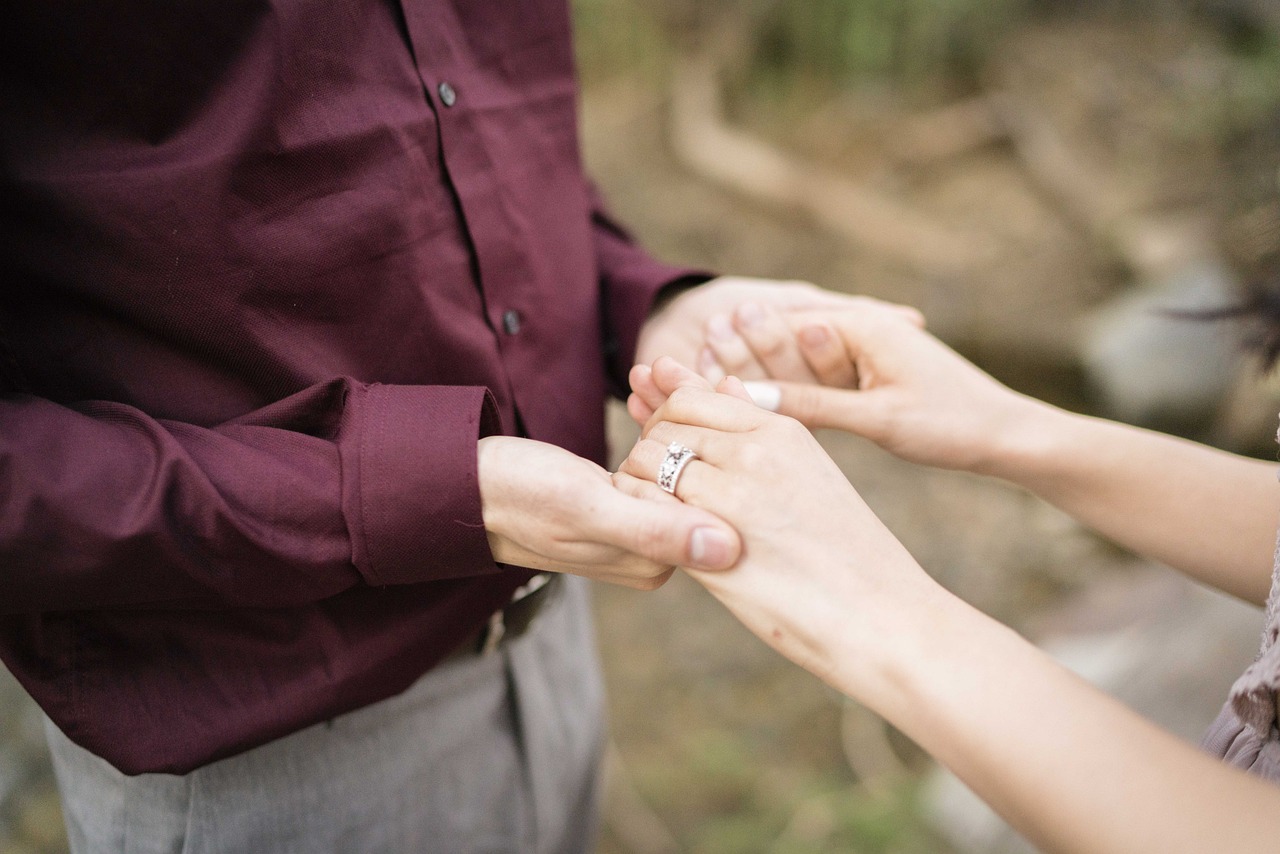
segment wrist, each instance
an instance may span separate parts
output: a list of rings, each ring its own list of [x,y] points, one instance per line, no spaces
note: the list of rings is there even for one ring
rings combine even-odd
[[[505,530],[505,521],[508,517],[506,510],[508,504],[509,482],[502,475],[512,463],[509,456],[514,449],[512,444],[524,441],[514,437],[495,435],[480,438],[477,444],[477,473],[481,504],[481,518],[492,545],[495,537],[502,536]]]
[[[939,627],[951,623],[953,611],[970,607],[929,577],[904,551],[904,566],[894,576],[893,601],[878,603],[874,608],[859,608],[855,617],[833,600],[826,625],[820,627],[821,636],[836,639],[829,652],[830,672],[823,677],[834,687],[882,714],[901,695],[927,676],[923,672],[936,658]],[[858,572],[851,566],[849,573]]]
[[[650,318],[660,313],[679,297],[694,289],[715,281],[715,277],[707,275],[689,275],[680,278],[662,287],[655,296],[647,316]]]
[[[973,473],[993,477],[1020,484],[1033,472],[1040,470],[1060,456],[1065,443],[1064,436],[1074,415],[1039,400],[1011,392],[1008,402],[991,421],[985,433],[986,439],[980,447],[969,470]]]
[[[935,583],[894,626],[877,626],[878,636],[871,647],[863,646],[861,667],[852,658],[852,650],[841,650],[846,671],[841,689],[914,738],[920,738],[920,727],[930,725],[931,705],[937,705],[956,677],[956,672],[972,666],[975,652],[989,642],[987,636],[993,629],[1004,633],[1009,630]]]

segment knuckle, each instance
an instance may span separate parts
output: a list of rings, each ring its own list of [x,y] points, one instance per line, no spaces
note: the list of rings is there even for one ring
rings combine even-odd
[[[811,435],[807,427],[797,418],[787,415],[779,415],[770,419],[762,428],[759,440],[750,444],[753,453],[758,456],[752,461],[762,465],[777,456],[776,451],[768,450],[783,446],[794,447],[797,442],[803,442]]]
[[[815,371],[821,375],[839,375],[847,372],[850,366],[849,360],[840,358],[836,352],[826,344],[822,349],[810,356],[809,360]]]
[[[802,417],[812,416],[818,412],[820,407],[820,400],[816,389],[805,386],[794,389],[791,411]]]
[[[781,335],[777,334],[777,330],[767,329],[756,334],[752,341],[752,345],[757,355],[767,358],[776,357],[783,354],[787,348],[787,340]]]
[[[736,451],[737,463],[748,471],[755,471],[762,470],[770,460],[770,454],[758,441],[750,441],[740,445]]]
[[[778,429],[784,436],[793,441],[802,440],[807,440],[811,435],[808,429],[799,421],[793,418],[787,417],[778,418]]]
[[[851,385],[855,374],[845,366],[837,365],[831,365],[815,371],[822,385],[841,387]]]
[[[753,358],[750,351],[745,348],[734,348],[723,352],[717,352],[717,360],[725,373],[732,374],[751,362]]]
[[[669,422],[659,422],[649,436],[632,449],[638,463],[646,463],[656,458],[665,444],[662,437],[669,429]]]
[[[674,411],[680,411],[688,407],[692,401],[696,398],[696,391],[688,387],[680,387],[673,392],[668,399],[668,405]]]
[[[618,472],[614,474],[614,480],[617,484],[619,474],[624,473],[633,475],[637,473],[641,466],[642,462],[641,458],[643,441],[634,446],[623,460],[619,467]]]
[[[670,577],[670,573],[668,569],[664,568],[662,572],[657,575],[643,577],[635,579],[631,586],[638,590],[645,592],[652,592],[662,587]]]
[[[656,569],[657,562],[664,559],[670,533],[668,528],[653,518],[644,518],[636,521],[633,535],[635,551],[638,557],[636,571],[641,573]]]

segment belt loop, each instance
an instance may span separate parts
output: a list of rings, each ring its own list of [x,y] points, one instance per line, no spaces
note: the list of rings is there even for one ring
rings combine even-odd
[[[497,610],[490,616],[488,626],[482,647],[478,653],[483,657],[491,654],[497,650],[503,637],[506,633],[506,629],[503,610]]]
[[[539,573],[515,591],[506,606],[491,614],[486,625],[476,638],[458,648],[479,656],[487,656],[496,651],[504,640],[520,637],[527,629],[554,589],[559,577],[550,573]]]

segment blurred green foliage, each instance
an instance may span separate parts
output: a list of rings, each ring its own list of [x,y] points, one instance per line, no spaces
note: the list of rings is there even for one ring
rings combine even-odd
[[[703,854],[826,854],[855,851],[859,854],[937,854],[951,850],[918,816],[919,779],[910,777],[875,793],[861,787],[836,753],[827,764],[798,765],[795,757],[771,756],[768,748],[744,726],[692,727],[672,737],[669,754],[632,756],[630,766],[635,784],[655,810],[667,819],[683,850]],[[830,727],[819,725],[811,735],[815,740],[830,739]],[[787,718],[787,711],[778,710],[777,717]],[[792,725],[801,725],[800,719],[788,719]]]
[[[625,69],[657,71],[677,43],[686,51],[712,49],[729,29],[747,49],[747,61],[753,74],[784,78],[797,73],[824,77],[839,85],[875,79],[892,79],[906,84],[972,72],[1010,24],[1031,7],[1029,0],[760,0],[736,3],[689,0],[575,0],[580,62],[593,74]]]
[[[1235,21],[1224,21],[1219,31],[1226,47],[1233,59],[1224,91],[1223,103],[1228,131],[1240,131],[1253,127],[1280,108],[1280,32]]]
[[[620,73],[663,76],[676,53],[713,52],[725,44],[736,44],[742,55],[719,58],[738,64],[741,84],[763,93],[790,91],[799,82],[834,89],[876,83],[902,88],[972,85],[989,55],[1012,28],[1033,18],[1144,15],[1198,17],[1208,32],[1217,32],[1223,48],[1235,60],[1223,90],[1225,107],[1246,122],[1276,106],[1280,68],[1280,34],[1251,16],[1226,12],[1221,4],[1166,0],[1063,3],[1038,0],[691,0],[573,0],[579,59],[586,76],[598,79]]]
[[[753,64],[760,71],[783,75],[799,66],[839,83],[848,84],[875,78],[891,79],[910,85],[940,76],[967,76],[979,67],[987,50],[997,42],[1011,22],[1027,11],[1028,0],[809,0],[803,3],[781,2],[773,6],[757,27]]]
[[[1249,18],[1223,13],[1230,0],[1053,0],[574,0],[579,63],[587,85],[624,77],[661,97],[680,83],[676,59],[693,55],[711,56],[719,67],[733,123],[783,146],[795,144],[805,132],[853,135],[857,124],[841,125],[843,98],[873,116],[879,101],[942,103],[982,87],[1001,50],[1040,28],[1082,38],[1110,28],[1131,37],[1104,41],[1094,50],[1063,50],[1043,58],[1049,81],[1028,80],[1024,94],[1057,99],[1039,104],[1049,115],[1095,123],[1100,150],[1152,161],[1151,139],[1194,173],[1220,140],[1238,159],[1227,180],[1239,182],[1245,167],[1258,166],[1258,197],[1275,197],[1274,151],[1280,150],[1280,118],[1268,120],[1280,103],[1280,35]],[[833,854],[936,854],[950,850],[919,813],[919,777],[875,793],[860,783],[838,750],[836,711],[807,705],[801,691],[780,695],[767,684],[735,685],[732,679],[702,679],[696,692],[676,678],[664,684],[659,676],[642,697],[619,704],[615,720],[633,785],[686,851],[702,854]],[[1143,36],[1129,34],[1130,21],[1165,21],[1195,37],[1168,50],[1127,50]],[[1060,575],[1024,583],[1028,598],[1059,596]],[[639,679],[631,655],[610,662],[626,679]],[[1049,86],[1076,71],[1081,87]],[[805,122],[835,104],[834,121]],[[654,202],[665,214],[669,199]],[[778,731],[761,735],[766,723]]]
[[[623,73],[654,77],[663,75],[671,57],[672,40],[655,7],[632,0],[572,0],[577,56],[584,77],[599,80]]]

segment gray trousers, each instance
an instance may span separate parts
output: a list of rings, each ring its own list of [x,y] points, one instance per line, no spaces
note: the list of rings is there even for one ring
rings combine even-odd
[[[405,693],[184,775],[150,774],[128,777],[67,739],[50,721],[46,726],[73,852],[245,854],[348,852],[439,852],[443,854],[590,852],[594,846],[599,761],[603,742],[603,697],[585,582],[569,577],[524,636],[483,657],[454,658],[427,674]]]

